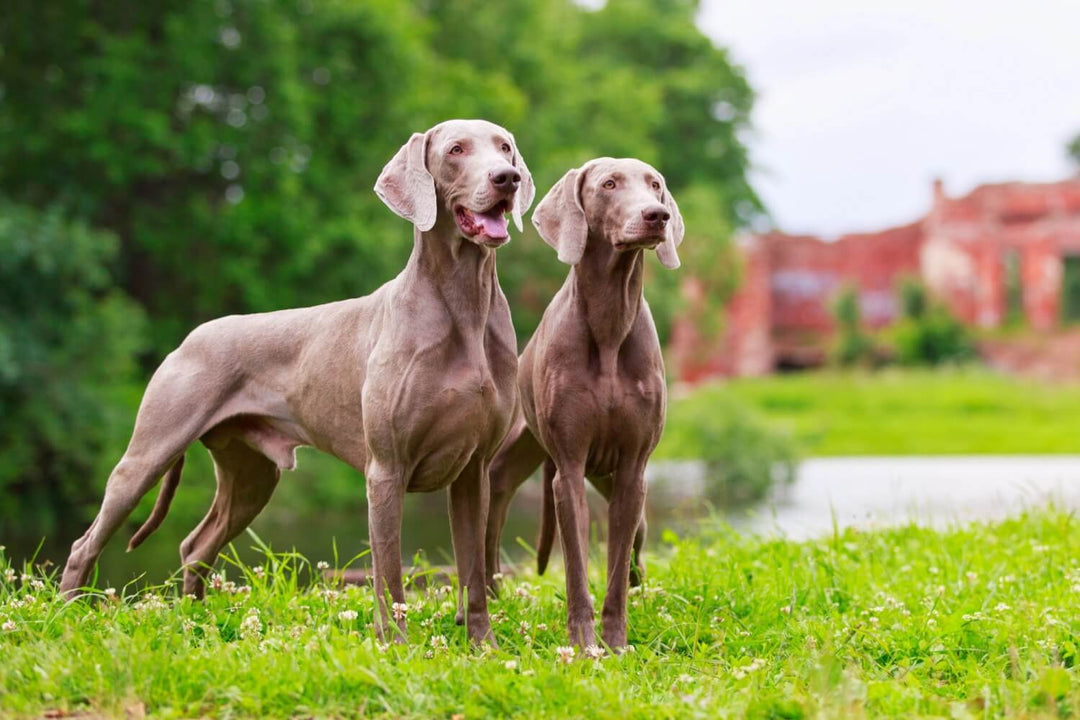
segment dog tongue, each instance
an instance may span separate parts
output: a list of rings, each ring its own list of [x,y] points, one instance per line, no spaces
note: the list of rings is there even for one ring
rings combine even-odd
[[[502,239],[508,237],[508,232],[507,221],[505,217],[500,211],[497,210],[487,214],[475,213],[474,219],[479,232],[493,239]]]

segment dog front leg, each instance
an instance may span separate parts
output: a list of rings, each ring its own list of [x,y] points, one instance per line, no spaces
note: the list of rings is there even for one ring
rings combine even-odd
[[[376,601],[375,624],[379,638],[385,641],[391,636],[395,642],[405,643],[405,614],[392,607],[395,624],[390,624],[391,617],[387,607],[388,597],[393,606],[405,606],[405,595],[403,587],[400,542],[404,496],[406,484],[400,473],[391,471],[372,461],[366,472],[370,543],[372,551],[374,586]]]
[[[638,531],[643,522],[643,513],[646,491],[643,466],[617,472],[609,504],[609,529],[607,566],[608,570],[607,589],[602,611],[602,638],[610,648],[617,649],[626,646],[627,628],[627,596],[630,577],[630,568]]]
[[[485,576],[485,542],[489,505],[489,475],[486,462],[475,456],[461,474],[448,488],[453,548],[458,571],[459,588],[457,622],[466,624],[469,638],[474,643],[495,643],[491,629],[487,603]],[[467,592],[467,607],[464,596]]]
[[[560,463],[556,461],[557,470],[553,483],[555,506],[564,556],[567,591],[567,624],[570,641],[582,648],[595,645],[594,610],[588,586],[587,571],[587,544],[589,519],[585,490],[583,464]]]

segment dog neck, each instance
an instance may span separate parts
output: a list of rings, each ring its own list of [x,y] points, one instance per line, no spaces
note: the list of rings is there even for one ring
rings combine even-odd
[[[447,224],[441,216],[435,226],[427,232],[414,231],[414,247],[404,273],[413,278],[412,282],[429,285],[443,303],[455,326],[464,331],[476,330],[481,331],[487,326],[489,313],[499,288],[496,272],[495,250],[483,247],[461,237],[451,219]]]
[[[573,287],[577,305],[581,309],[593,339],[601,350],[602,365],[605,354],[614,360],[619,350],[631,332],[643,302],[643,251],[639,249],[619,252],[604,238],[595,237],[590,233],[582,259],[572,268],[569,280]]]

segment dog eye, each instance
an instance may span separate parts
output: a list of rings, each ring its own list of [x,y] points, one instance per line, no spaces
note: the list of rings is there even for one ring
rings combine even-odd
[[[507,143],[503,143],[502,146],[502,151],[506,153],[510,153],[511,152],[511,148],[509,144]]]
[[[651,184],[653,189],[658,190],[660,190],[661,186],[659,182],[655,181],[654,180]]]
[[[464,150],[461,145],[454,145],[450,150],[450,154],[455,155],[463,154]]]
[[[603,183],[602,187],[606,189],[613,189],[617,186],[613,179],[609,179]]]

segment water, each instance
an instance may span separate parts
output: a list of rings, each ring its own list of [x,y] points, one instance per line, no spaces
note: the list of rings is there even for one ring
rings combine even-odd
[[[1080,456],[963,456],[959,457],[875,457],[810,459],[801,464],[795,484],[764,505],[731,520],[735,526],[751,531],[800,539],[832,531],[834,519],[839,528],[852,527],[868,529],[912,521],[939,527],[966,521],[999,519],[1051,503],[1065,509],[1080,509]]]
[[[740,531],[800,539],[831,532],[834,525],[867,529],[912,521],[939,526],[957,522],[999,518],[1052,502],[1063,508],[1080,508],[1080,456],[876,457],[810,459],[801,464],[794,484],[755,507],[726,511],[726,519]],[[272,503],[252,528],[277,551],[295,549],[313,561],[322,560],[344,562],[368,549],[366,511],[362,504],[297,514],[285,503]],[[701,462],[658,462],[649,467],[649,537],[654,543],[666,526],[684,530],[703,512],[704,467]],[[170,516],[156,534],[132,554],[123,552],[129,532],[123,531],[111,542],[101,560],[99,584],[119,585],[138,577],[150,582],[161,582],[178,567],[177,545],[190,529],[190,518]],[[406,564],[419,554],[436,565],[453,562],[445,494],[407,495],[401,547]],[[539,515],[539,481],[533,480],[523,485],[512,505],[502,548],[511,561],[528,561],[535,540]],[[258,561],[251,538],[243,535],[233,544],[245,562]],[[46,545],[40,558],[63,563],[67,547]],[[590,509],[599,526],[606,515],[605,502],[591,494]],[[33,551],[33,547],[9,547],[16,559]],[[369,565],[368,557],[361,557],[359,565]]]

